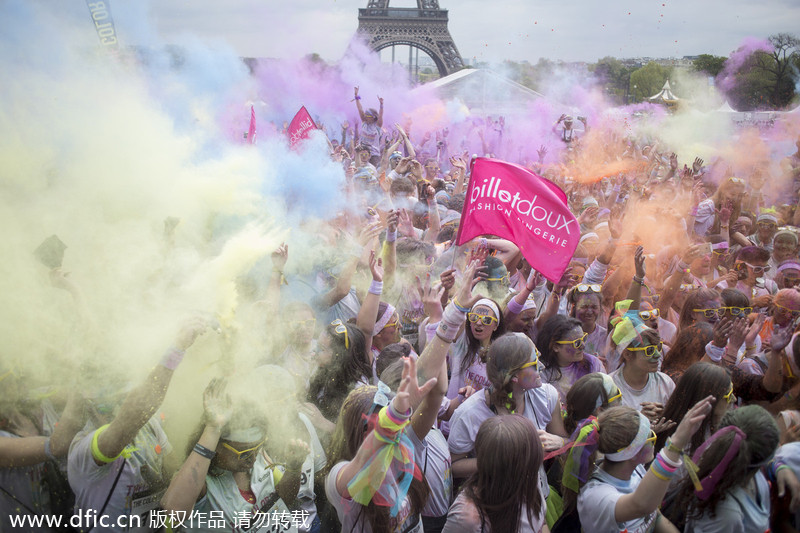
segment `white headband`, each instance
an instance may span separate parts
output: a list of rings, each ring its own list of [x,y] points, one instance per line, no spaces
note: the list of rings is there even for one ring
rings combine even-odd
[[[617,462],[628,460],[636,456],[642,448],[646,442],[650,432],[650,423],[648,419],[639,412],[639,428],[635,437],[628,446],[617,452],[609,454],[605,454],[605,458]]]
[[[611,376],[605,373],[600,373],[603,383],[603,387],[606,393],[607,398],[610,398],[615,395],[614,392],[615,390],[619,389]],[[599,408],[603,403],[602,395],[598,395],[595,409]]]
[[[586,233],[580,237],[579,242],[580,243],[581,243],[591,238],[598,239],[599,241],[599,236],[594,232],[588,232]]]
[[[373,331],[373,336],[377,335],[382,331],[389,321],[394,314],[396,310],[391,304],[387,304],[386,310],[382,316],[378,320],[375,324]]]
[[[475,303],[472,307],[470,311],[472,311],[478,306],[485,306],[490,308],[494,313],[496,318],[499,320],[501,316],[499,310],[497,306],[493,301],[486,298],[482,298]]]
[[[265,433],[262,428],[254,427],[249,428],[245,428],[227,429],[221,436],[222,439],[235,442],[248,443],[259,442],[264,439]]]

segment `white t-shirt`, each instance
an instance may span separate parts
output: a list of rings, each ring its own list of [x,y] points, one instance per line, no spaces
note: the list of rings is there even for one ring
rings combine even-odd
[[[325,489],[328,500],[335,508],[342,527],[342,533],[372,533],[371,527],[363,518],[362,506],[350,499],[348,495],[340,495],[336,488],[336,477],[347,462],[339,462],[332,468],[325,482]],[[391,533],[423,533],[422,521],[420,515],[411,515],[410,501],[406,497],[397,516],[392,520],[393,526]]]
[[[635,491],[645,474],[644,466],[638,465],[632,474],[630,480],[621,480],[610,475],[598,467],[588,482],[581,490],[578,496],[577,506],[583,530],[587,532],[608,533],[616,533],[625,531],[629,533],[650,533],[654,531],[658,515],[657,510],[644,517],[620,523],[615,520],[615,507],[620,497],[626,494],[631,494]]]
[[[622,404],[640,411],[642,402],[656,402],[665,405],[670,396],[675,389],[675,383],[667,374],[660,372],[653,372],[649,373],[647,383],[643,389],[639,390],[632,388],[624,379],[623,374],[624,365],[610,375],[622,392]]]
[[[452,498],[453,488],[451,465],[451,458],[447,441],[441,431],[435,428],[430,430],[423,441],[419,440],[413,428],[407,433],[414,446],[415,462],[427,480],[430,490],[429,498],[421,514],[428,517],[439,517],[447,515]]]
[[[707,511],[697,520],[688,519],[685,530],[697,533],[761,533],[770,531],[770,497],[769,484],[760,470],[753,479],[756,485],[755,499],[743,486],[738,486],[728,491],[724,498],[717,503],[714,517]]]
[[[284,502],[277,495],[273,469],[269,466],[264,453],[260,453],[254,464],[250,482],[252,491],[256,498],[256,503],[249,503],[240,493],[232,472],[224,471],[219,475],[206,475],[206,494],[194,505],[194,510],[201,518],[215,516],[214,524],[209,521],[203,524],[187,523],[186,531],[194,533],[211,533],[223,531],[233,533],[269,533],[298,532],[295,522],[291,520],[292,514]],[[308,475],[309,468],[313,475],[313,461],[310,454],[303,465],[303,474]],[[288,517],[288,520],[275,520],[276,513],[278,517]]]
[[[461,492],[449,510],[447,521],[442,533],[491,533],[491,528],[488,517],[484,517],[484,526],[481,530],[481,517],[479,511],[474,502]],[[521,510],[521,518],[518,533],[539,533],[545,524],[545,518],[546,504],[543,496],[540,514],[532,525],[528,520],[527,508],[523,506]]]
[[[42,485],[44,462],[33,466],[0,468],[0,492],[0,531],[22,531],[22,528],[12,529],[10,519],[10,515],[27,515],[31,514],[26,507],[38,515],[45,515],[50,513],[50,501],[49,494]],[[15,434],[0,430],[0,437],[20,438]],[[29,525],[27,531],[38,532],[52,531],[48,528],[30,529]]]
[[[466,372],[462,372],[462,362],[466,356],[468,345],[466,333],[462,333],[451,346],[449,363],[451,372],[450,379],[446,396],[451,399],[455,398],[458,394],[458,390],[466,386],[472,386],[476,391],[490,386],[486,371],[486,364],[481,361],[479,356],[476,353],[474,362],[467,368]]]
[[[96,464],[92,455],[91,444],[94,432],[81,432],[73,439],[68,456],[68,479],[76,498],[75,507],[76,511],[91,509],[99,514],[119,473],[119,479],[105,509],[102,514],[107,516],[109,525],[104,531],[123,532],[149,531],[150,511],[158,506],[168,481],[162,478],[163,457],[171,452],[171,446],[157,419],[153,417],[137,433],[132,444],[135,449],[130,458],[119,457],[113,462],[101,465]],[[137,527],[136,516],[140,517],[138,523],[143,527]],[[117,522],[120,516],[128,517]]]

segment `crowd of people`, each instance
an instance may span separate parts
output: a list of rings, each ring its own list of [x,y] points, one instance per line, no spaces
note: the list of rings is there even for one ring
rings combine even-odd
[[[55,531],[57,524],[20,518],[55,517],[79,531],[504,532],[669,532],[789,532],[800,528],[800,307],[800,137],[796,152],[743,167],[720,153],[713,160],[687,159],[645,136],[628,136],[592,123],[591,132],[603,141],[598,153],[586,118],[561,116],[551,130],[559,151],[540,149],[538,161],[516,161],[562,188],[581,229],[580,243],[560,281],[547,281],[528,263],[515,243],[490,234],[455,245],[470,175],[470,158],[446,129],[412,135],[409,124],[384,124],[384,100],[376,108],[364,106],[357,87],[353,93],[359,124],[341,124],[341,136],[329,141],[331,159],[342,164],[347,209],[326,222],[318,237],[320,261],[309,271],[293,267],[291,242],[274,251],[267,283],[240,283],[240,304],[263,334],[257,365],[212,379],[202,395],[203,413],[184,450],[173,449],[159,413],[172,379],[198,336],[221,325],[207,318],[190,319],[144,381],[132,383],[123,375],[110,375],[102,387],[74,387],[67,396],[43,394],[13,366],[0,367],[0,531]],[[503,154],[503,118],[484,122],[481,157]],[[52,272],[54,286],[69,291],[84,314],[79,288],[57,269]],[[587,152],[595,163],[615,172],[587,177]]]

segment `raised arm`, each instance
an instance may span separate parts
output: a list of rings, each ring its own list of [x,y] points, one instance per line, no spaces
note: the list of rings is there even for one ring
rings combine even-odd
[[[652,465],[634,492],[630,494],[625,494],[618,499],[615,508],[615,521],[620,522],[625,522],[643,517],[658,509],[669,485],[669,478],[662,479],[654,473],[654,469]],[[675,450],[683,450],[699,427],[704,419],[711,412],[713,396],[702,400],[689,410],[671,437],[670,445],[664,448],[658,453],[665,455],[672,463],[677,463],[681,457]]]
[[[194,448],[178,471],[173,477],[161,501],[162,508],[168,511],[180,511],[191,512],[194,505],[206,493],[206,477],[224,427],[231,418],[232,410],[230,399],[225,390],[225,380],[218,378],[214,378],[204,391],[203,400],[204,412],[203,419],[205,426],[201,435]]]
[[[375,430],[371,431],[365,438],[352,461],[348,462],[339,472],[335,482],[337,492],[341,495],[349,495],[348,485],[356,475],[367,463],[377,450],[387,445],[386,440],[394,441],[397,437],[398,432],[405,426],[411,414],[411,405],[421,401],[436,384],[437,378],[433,378],[420,387],[417,380],[416,365],[413,359],[405,358],[402,380],[397,393],[388,406],[382,412],[389,411],[389,424],[379,422]],[[400,424],[393,423],[391,419],[400,422]],[[380,434],[380,438],[375,434]]]
[[[130,392],[124,401],[117,415],[107,428],[95,435],[98,453],[93,453],[96,464],[103,464],[119,456],[125,447],[132,442],[134,437],[155,413],[163,401],[175,369],[182,360],[186,350],[192,345],[194,341],[207,327],[207,321],[200,319],[195,319],[182,328],[172,348],[164,355],[161,361],[150,373],[144,382]]]
[[[359,116],[362,122],[364,121],[366,117],[361,103],[361,98],[359,95],[359,87],[355,86],[354,89],[354,99],[356,103],[357,109],[359,113]]]
[[[372,282],[359,311],[356,324],[361,329],[365,336],[365,345],[368,353],[372,359],[372,340],[383,287],[383,275],[382,260],[376,257],[374,250],[370,252],[369,263],[372,276]]]

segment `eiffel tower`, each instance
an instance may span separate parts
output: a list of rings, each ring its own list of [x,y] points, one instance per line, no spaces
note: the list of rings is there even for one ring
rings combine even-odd
[[[358,32],[366,37],[369,45],[375,52],[394,45],[406,45],[423,51],[432,58],[441,76],[445,76],[463,68],[464,64],[448,29],[448,11],[440,8],[438,0],[417,0],[417,8],[389,8],[389,0],[368,0],[367,8],[359,10],[359,21]]]

